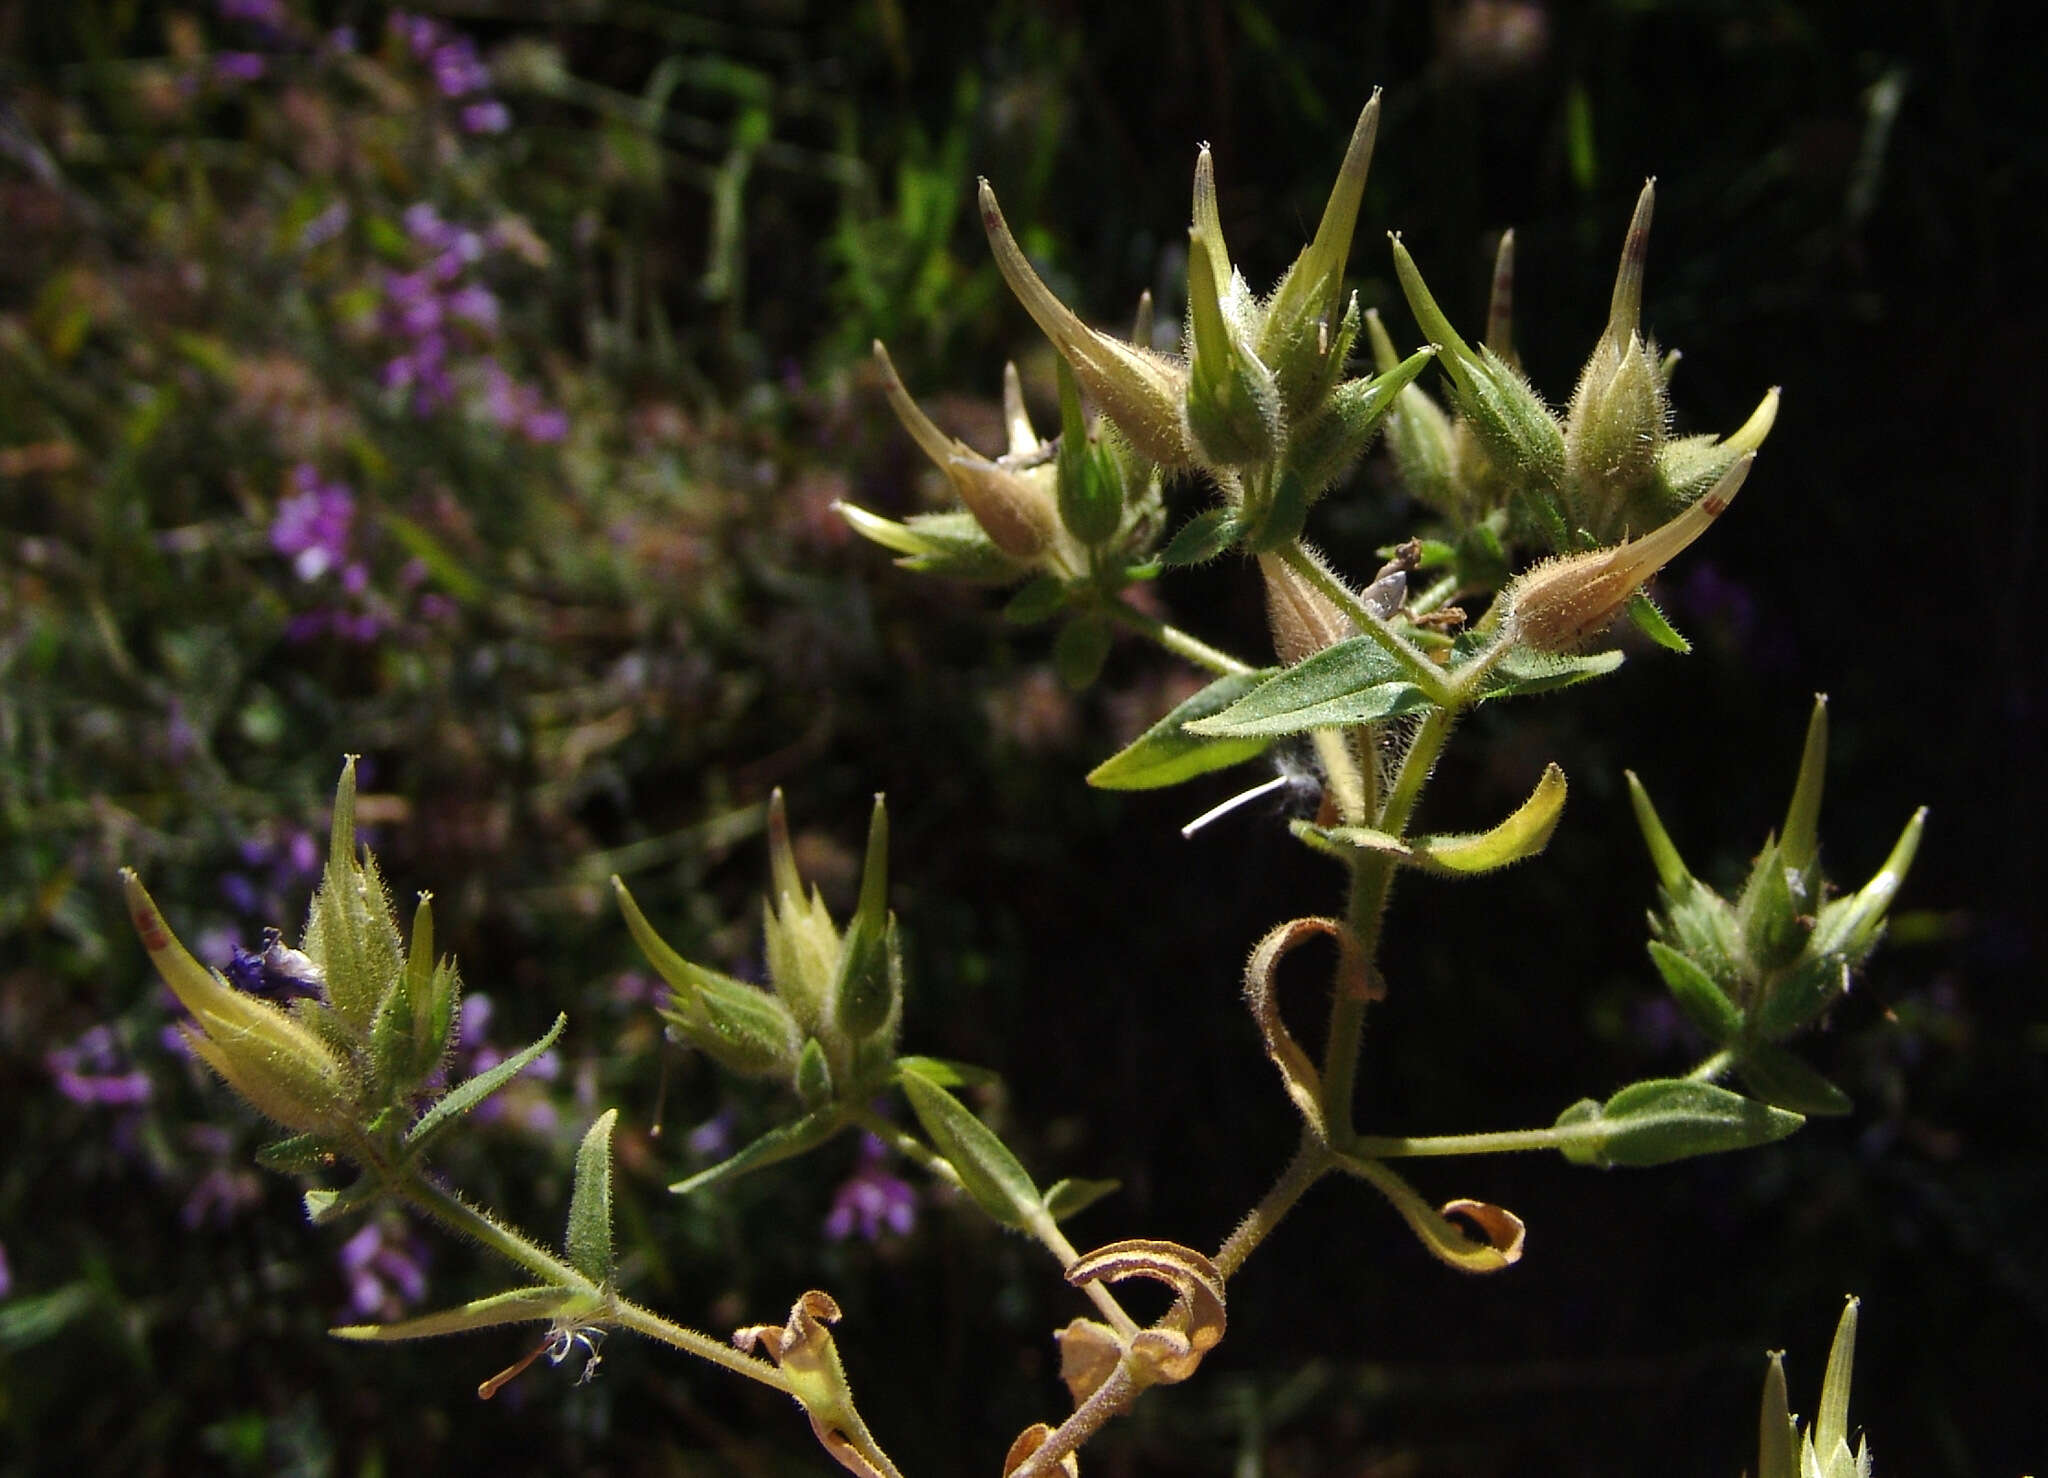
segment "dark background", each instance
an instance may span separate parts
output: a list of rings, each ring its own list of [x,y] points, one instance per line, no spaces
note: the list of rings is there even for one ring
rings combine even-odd
[[[1028,322],[987,272],[967,190],[984,173],[1057,287],[1088,316],[1116,323],[1148,286],[1169,313],[1195,143],[1213,147],[1230,250],[1255,285],[1271,281],[1311,232],[1356,110],[1377,84],[1386,107],[1351,268],[1359,292],[1411,343],[1381,233],[1399,229],[1455,323],[1476,329],[1497,232],[1517,231],[1517,341],[1535,383],[1560,402],[1604,318],[1616,251],[1640,181],[1658,177],[1645,324],[1685,356],[1674,386],[1681,430],[1732,430],[1773,383],[1784,407],[1740,503],[1661,587],[1692,656],[1637,650],[1617,677],[1476,719],[1442,766],[1424,820],[1449,830],[1498,817],[1555,758],[1573,781],[1567,820],[1541,862],[1473,884],[1403,884],[1361,1075],[1361,1127],[1430,1134],[1547,1124],[1568,1101],[1687,1066],[1641,946],[1653,888],[1620,777],[1641,774],[1696,872],[1727,887],[1784,809],[1811,694],[1828,692],[1834,732],[1823,852],[1838,883],[1860,885],[1918,804],[1932,815],[1888,945],[1806,1052],[1858,1105],[1763,1151],[1607,1174],[1540,1158],[1417,1163],[1425,1192],[1503,1202],[1530,1224],[1528,1257],[1504,1275],[1470,1280],[1432,1263],[1363,1186],[1324,1184],[1232,1284],[1230,1336],[1188,1388],[1154,1393],[1085,1453],[1090,1474],[1729,1474],[1751,1465],[1763,1351],[1787,1349],[1794,1410],[1810,1413],[1842,1295],[1864,1298],[1853,1413],[1889,1473],[2014,1474],[2040,1466],[2048,1018],[2040,983],[2041,662],[2029,645],[2039,558],[2043,136],[2022,7],[1664,3],[1263,5],[592,4],[440,11],[506,73],[506,47],[544,38],[575,77],[637,97],[664,56],[726,62],[764,78],[774,139],[867,168],[866,182],[768,160],[746,178],[736,244],[718,257],[713,177],[744,107],[695,74],[666,101],[669,151],[631,191],[584,201],[573,146],[617,124],[510,84],[503,187],[558,242],[594,211],[673,329],[667,356],[595,339],[559,281],[530,329],[594,426],[673,396],[689,421],[683,476],[733,491],[704,536],[717,577],[637,572],[617,639],[476,612],[464,638],[531,670],[633,654],[694,669],[595,782],[536,798],[546,767],[454,744],[491,698],[433,705],[380,668],[268,649],[310,685],[287,703],[293,754],[252,758],[231,795],[158,773],[120,791],[130,828],[11,805],[10,888],[28,898],[71,867],[96,945],[29,908],[7,914],[6,1115],[21,1117],[0,1197],[15,1316],[0,1320],[0,1468],[664,1472],[822,1472],[783,1402],[620,1338],[594,1387],[528,1378],[489,1408],[467,1392],[514,1352],[502,1338],[397,1354],[331,1346],[333,1235],[305,1229],[282,1182],[232,1226],[180,1233],[177,1183],[100,1163],[93,1116],[53,1101],[43,1053],[104,1015],[140,1021],[149,989],[104,881],[116,855],[193,869],[258,817],[257,789],[313,815],[340,751],[366,750],[413,820],[379,835],[398,884],[456,899],[448,943],[520,1023],[578,1003],[603,1102],[648,1119],[656,1055],[594,1002],[631,950],[570,879],[588,855],[682,835],[642,882],[702,957],[744,958],[763,861],[757,840],[687,829],[782,786],[839,903],[869,792],[887,790],[895,825],[893,901],[911,941],[907,1045],[1003,1071],[1002,1123],[1035,1173],[1117,1176],[1125,1189],[1074,1224],[1081,1245],[1142,1233],[1213,1247],[1280,1169],[1294,1129],[1236,997],[1241,957],[1274,920],[1336,907],[1337,875],[1252,814],[1184,843],[1175,828],[1243,781],[1131,797],[1088,792],[1079,776],[1164,705],[1158,656],[1120,645],[1100,686],[1072,699],[1047,677],[1048,633],[1002,626],[996,597],[913,577],[785,512],[819,484],[897,515],[918,507],[920,464],[861,368],[868,338],[886,336],[913,392],[982,427],[1006,354],[1043,368]],[[745,1183],[715,1211],[671,1211],[672,1137],[628,1165],[640,1294],[705,1328],[772,1318],[805,1286],[829,1287],[849,1311],[839,1339],[868,1420],[906,1472],[990,1472],[1014,1431],[1063,1407],[1046,1332],[1079,1311],[1036,1250],[955,1209],[926,1208],[908,1240],[824,1245],[817,1234],[846,1146]],[[117,109],[91,67],[161,54],[169,11],[90,5],[0,20],[9,106],[45,141]],[[57,150],[78,205],[5,268],[0,306],[30,322],[48,276],[86,252],[139,271],[154,249],[125,235],[168,181],[139,162]],[[70,477],[0,482],[8,535],[96,550],[107,526],[66,512],[120,484],[92,448]],[[1372,460],[1311,528],[1342,568],[1362,573],[1419,519]],[[1174,620],[1235,651],[1260,651],[1259,602],[1246,568],[1229,563],[1162,584]],[[667,1113],[769,1124],[788,1101],[672,1061]],[[526,1225],[559,1216],[561,1160],[524,1147],[472,1167]],[[430,1306],[497,1286],[443,1241]],[[262,147],[256,95],[204,123],[225,149]],[[10,739],[13,795],[55,794],[48,755]],[[202,484],[228,483],[243,454],[193,435]],[[920,236],[905,199],[935,179],[959,191]],[[173,524],[168,480],[129,493],[149,526]],[[0,159],[19,220],[47,182]],[[17,408],[52,391],[15,368],[0,387]],[[10,705],[34,728],[36,687],[13,672]],[[496,845],[463,829],[478,808],[504,821]],[[371,9],[317,17],[380,34]],[[908,264],[864,288],[858,261]],[[191,1115],[231,1111],[189,1084]]]

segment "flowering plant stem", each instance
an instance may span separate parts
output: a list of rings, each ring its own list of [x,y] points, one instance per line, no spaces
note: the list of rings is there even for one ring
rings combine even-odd
[[[786,1394],[793,1392],[789,1381],[773,1363],[747,1356],[723,1341],[676,1324],[596,1284],[566,1262],[469,1205],[458,1194],[416,1174],[392,1187],[401,1200],[451,1230],[474,1240],[547,1283],[603,1301],[603,1322],[621,1327],[702,1358]]]

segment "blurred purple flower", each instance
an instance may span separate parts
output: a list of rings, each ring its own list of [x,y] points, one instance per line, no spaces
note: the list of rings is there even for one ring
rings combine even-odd
[[[430,67],[437,87],[443,96],[451,99],[458,98],[489,89],[491,78],[488,69],[479,58],[473,41],[465,36],[458,36],[434,48],[430,60]]]
[[[416,58],[426,57],[440,41],[441,27],[432,18],[416,16],[404,11],[393,11],[389,17],[389,26],[408,47]]]
[[[480,328],[488,334],[494,334],[498,329],[500,308],[498,298],[487,287],[471,282],[457,289],[446,298],[445,307],[448,314]]]
[[[360,1317],[386,1321],[395,1320],[424,1297],[426,1286],[426,1250],[420,1241],[388,1218],[371,1221],[339,1248],[338,1261],[349,1286],[349,1310]]]
[[[59,1092],[72,1102],[83,1106],[134,1107],[150,1100],[154,1085],[146,1073],[129,1065],[110,1027],[102,1025],[91,1028],[70,1045],[48,1051],[44,1060]]]
[[[267,66],[266,60],[262,55],[248,52],[221,52],[214,57],[214,72],[219,79],[235,81],[254,81],[264,77]]]
[[[826,1236],[833,1241],[843,1240],[857,1229],[864,1240],[878,1241],[885,1231],[898,1236],[907,1235],[914,1225],[917,1194],[912,1187],[883,1168],[888,1149],[873,1134],[863,1135],[860,1166],[838,1187],[823,1228]]]
[[[217,12],[223,19],[248,22],[272,28],[281,28],[288,19],[282,0],[217,0]]]
[[[258,1203],[262,1197],[261,1183],[254,1172],[217,1165],[204,1173],[194,1185],[180,1209],[180,1222],[189,1229],[196,1229],[209,1222],[221,1226],[231,1223],[241,1212]]]
[[[356,504],[350,489],[338,482],[322,482],[311,464],[299,464],[293,479],[300,491],[280,502],[269,534],[274,550],[292,560],[294,571],[303,582],[313,580],[345,561]]]
[[[687,1152],[694,1157],[706,1160],[723,1158],[730,1151],[734,1125],[734,1112],[727,1108],[690,1130],[684,1141]]]
[[[12,1278],[4,1244],[0,1244],[0,1299],[4,1299],[11,1295],[12,1289]]]
[[[495,100],[485,100],[463,106],[459,116],[464,131],[474,135],[505,133],[511,122],[509,111],[502,102]]]
[[[351,220],[351,208],[347,200],[337,200],[306,223],[300,234],[299,245],[302,250],[311,250],[340,236]]]

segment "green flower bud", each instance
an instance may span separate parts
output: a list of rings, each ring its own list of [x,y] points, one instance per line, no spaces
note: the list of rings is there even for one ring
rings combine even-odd
[[[1407,250],[1396,235],[1392,242],[1397,275],[1411,308],[1423,330],[1441,351],[1440,361],[1452,380],[1455,404],[1486,455],[1512,487],[1537,505],[1533,511],[1538,522],[1555,533],[1568,532],[1565,527],[1567,462],[1563,429],[1525,378],[1492,348],[1474,350],[1457,334],[1429,292]]]
[[[1192,355],[1186,405],[1188,436],[1208,462],[1229,466],[1250,466],[1270,461],[1280,436],[1280,403],[1273,376],[1243,344],[1236,328],[1225,319],[1224,300],[1218,293],[1217,280],[1222,274],[1220,243],[1214,252],[1200,227],[1190,233],[1188,279]],[[1232,298],[1242,304],[1244,295],[1238,291]]]
[[[631,933],[649,962],[670,986],[671,994],[661,1013],[683,1038],[733,1072],[744,1076],[788,1078],[797,1062],[798,1026],[788,1006],[774,994],[687,961],[657,934],[620,878],[613,876],[612,885]]]
[[[1381,374],[1348,381],[1340,385],[1290,434],[1285,465],[1301,479],[1312,499],[1330,487],[1362,455],[1413,381],[1436,354],[1434,348],[1425,348]]]
[[[1057,500],[1061,519],[1069,533],[1084,546],[1099,546],[1111,539],[1122,525],[1126,498],[1126,470],[1111,450],[1092,439],[1082,406],[1078,382],[1065,359],[1055,360],[1061,422],[1057,468]]]
[[[1657,476],[1666,503],[1672,507],[1690,503],[1712,487],[1741,457],[1753,453],[1766,439],[1774,423],[1780,398],[1780,390],[1773,386],[1741,428],[1725,440],[1718,440],[1709,433],[1668,440],[1657,453]]]
[[[1608,325],[1581,374],[1567,414],[1565,436],[1573,515],[1578,525],[1606,543],[1663,520],[1671,511],[1656,480],[1657,458],[1666,437],[1669,411],[1657,350],[1641,338],[1639,327],[1641,293],[1655,182],[1645,184],[1628,231],[1614,289]]]
[[[1182,467],[1192,460],[1183,425],[1183,408],[1189,376],[1185,365],[1091,329],[1054,296],[1032,268],[1004,222],[992,188],[983,179],[979,187],[979,205],[1000,273],[1036,323],[1074,370],[1085,391],[1140,452],[1166,468]]]
[[[1460,524],[1470,521],[1478,511],[1468,489],[1458,475],[1459,453],[1452,419],[1420,388],[1410,383],[1397,394],[1386,416],[1387,445],[1401,483],[1411,495]],[[1384,377],[1395,371],[1401,362],[1376,310],[1366,313],[1366,325],[1378,374]]]
[[[902,975],[893,916],[886,907],[888,824],[883,798],[877,795],[872,813],[859,903],[845,933],[833,988],[832,1020],[840,1032],[855,1043],[876,1035],[892,1035],[900,1018]]]
[[[1315,236],[1278,283],[1266,307],[1254,345],[1257,360],[1272,371],[1284,416],[1291,418],[1308,412],[1342,370],[1342,354],[1348,352],[1348,342],[1339,349],[1335,342],[1341,304],[1343,277],[1374,147],[1380,112],[1380,94],[1376,88],[1359,117]]]

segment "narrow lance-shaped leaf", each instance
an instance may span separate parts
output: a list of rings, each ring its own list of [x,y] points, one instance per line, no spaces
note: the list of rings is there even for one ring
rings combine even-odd
[[[843,1108],[831,1107],[770,1130],[744,1148],[725,1160],[669,1186],[673,1194],[688,1195],[775,1163],[801,1154],[827,1141],[849,1123]]]
[[[1837,1116],[1851,1112],[1854,1103],[1843,1090],[1785,1049],[1755,1042],[1740,1049],[1733,1069],[1755,1096],[1779,1108],[1810,1115]]]
[[[1275,673],[1275,669],[1222,676],[1178,705],[1124,749],[1095,768],[1086,778],[1091,786],[1115,790],[1136,790],[1165,787],[1255,758],[1272,745],[1271,737],[1221,738],[1188,733],[1187,725],[1223,711]]]
[[[957,1173],[964,1188],[983,1209],[1004,1225],[1020,1228],[1044,1213],[1042,1200],[1028,1173],[995,1133],[949,1093],[914,1073],[905,1073],[898,1081],[925,1131]]]
[[[541,1038],[487,1070],[464,1081],[435,1103],[408,1132],[405,1145],[416,1154],[422,1152],[462,1115],[508,1084],[552,1046],[566,1027],[567,1016],[563,1013],[558,1015],[550,1028]]]
[[[1406,681],[1402,665],[1371,637],[1361,636],[1341,641],[1278,673],[1214,716],[1185,724],[1188,733],[1222,737],[1276,737],[1317,728],[1362,723],[1426,707],[1428,698]]]
[[[1741,1011],[1711,976],[1689,957],[1661,942],[1647,941],[1648,952],[1683,1014],[1718,1046],[1732,1041],[1741,1031],[1743,1020]]]
[[[342,1326],[328,1330],[333,1337],[355,1341],[389,1342],[432,1337],[522,1322],[553,1319],[575,1301],[588,1296],[555,1287],[528,1287],[485,1297],[451,1309],[391,1323]]]
[[[844,937],[832,993],[837,1022],[849,1038],[857,1041],[877,1033],[896,1018],[898,1004],[891,948],[891,918],[887,906],[888,821],[883,797],[877,794],[872,810],[859,902]]]
[[[612,1233],[612,1138],[618,1111],[611,1108],[598,1117],[584,1136],[578,1152],[564,1246],[569,1262],[592,1281],[602,1285],[611,1283],[615,1267]]]
[[[1121,1182],[1113,1179],[1087,1179],[1067,1178],[1054,1183],[1044,1194],[1042,1203],[1054,1222],[1063,1221],[1121,1188]]]
[[[1650,1167],[1700,1155],[1757,1146],[1788,1136],[1805,1121],[1802,1115],[1774,1108],[1710,1084],[1684,1079],[1659,1079],[1636,1083],[1614,1094],[1604,1105],[1587,1098],[1567,1108],[1557,1121],[1560,1152],[1574,1163],[1605,1166]]]
[[[1368,827],[1339,827],[1321,831],[1330,841],[1393,855],[1407,865],[1442,875],[1468,876],[1497,870],[1542,852],[1561,817],[1567,786],[1562,770],[1554,763],[1548,765],[1528,800],[1500,824],[1485,833],[1401,838]]]
[[[1780,847],[1785,865],[1802,872],[1811,867],[1818,854],[1818,821],[1825,782],[1828,733],[1826,694],[1816,694],[1802,750],[1802,756],[1793,795],[1787,811]]]

